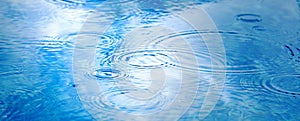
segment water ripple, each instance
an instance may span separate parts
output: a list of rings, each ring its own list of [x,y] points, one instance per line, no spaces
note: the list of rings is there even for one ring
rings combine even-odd
[[[156,68],[162,66],[167,66],[166,64],[170,65],[175,64],[175,60],[169,53],[172,51],[160,50],[146,50],[128,51],[123,51],[117,50],[121,52],[119,53],[114,53],[113,62],[118,63],[123,63],[128,62],[127,64],[130,66],[138,68]]]
[[[22,88],[18,89],[17,89],[11,92],[7,95],[5,102],[3,102],[6,108],[1,113],[2,118],[9,120],[12,120],[17,118],[22,119],[27,119],[30,115],[34,115],[37,113],[42,112],[47,109],[44,104],[46,104],[44,102],[46,98],[46,96],[41,92],[32,88]]]
[[[300,75],[282,75],[284,76],[279,76],[273,77],[269,80],[264,80],[262,83],[262,85],[263,87],[271,92],[278,94],[292,96],[300,96]]]
[[[100,68],[102,69],[97,69],[92,75],[100,79],[111,78],[115,79],[118,78],[123,77],[124,75],[122,72],[122,71],[110,68]]]
[[[249,74],[254,74],[265,73],[265,70],[261,68],[258,67],[260,66],[253,64],[252,65],[248,64],[250,65],[246,65],[232,66],[227,66],[226,69],[226,73],[231,74],[240,74],[244,75]]]
[[[22,72],[24,71],[22,66],[10,65],[0,65],[1,68],[0,73],[0,74],[2,77],[7,76],[14,76],[20,74],[24,73]]]
[[[46,0],[47,2],[60,6],[58,7],[67,8],[75,9],[82,8],[96,8],[98,7],[105,2],[109,3],[110,4],[125,4],[135,2],[131,0],[117,0],[113,1],[101,0]]]
[[[238,39],[242,41],[259,41],[252,35],[246,34],[242,34],[237,32],[215,31],[184,31],[179,33],[172,33],[165,35],[159,36],[149,42],[146,43],[148,49],[144,49],[130,50],[127,49],[119,50],[112,55],[113,61],[117,63],[122,62],[128,62],[129,66],[140,68],[165,67],[172,67],[174,68],[191,70],[205,72],[210,72],[223,73],[225,72],[229,74],[250,74],[265,73],[266,70],[260,68],[259,64],[242,64],[236,65],[230,64],[224,69],[219,69],[216,67],[212,70],[213,65],[211,65],[211,57],[213,56],[216,58],[215,61],[222,62],[220,55],[212,55],[207,51],[204,42],[198,41],[197,47],[201,49],[194,50],[193,52],[185,50],[182,46],[178,47],[182,37],[187,41],[193,41],[194,38],[197,38],[198,35],[202,33],[221,34],[228,38],[232,38],[233,36],[236,40]],[[191,57],[196,57],[200,64],[188,63],[179,63],[176,57],[180,57],[183,59],[187,60]],[[145,43],[140,43],[136,45],[142,45]],[[134,46],[127,43],[126,45],[130,46]],[[161,49],[163,48],[169,48],[167,49]],[[188,60],[183,62],[189,62]]]
[[[193,64],[182,64],[185,65],[179,68],[181,68],[193,70],[197,71],[210,72],[222,73],[226,72],[228,74],[248,74],[263,73],[266,71],[265,70],[259,67],[258,64],[252,63],[254,64],[243,64],[235,65],[231,64],[231,61],[229,61],[229,65],[227,65],[225,69],[220,69],[216,67],[212,70],[213,65],[212,64],[206,62],[210,62],[212,56],[216,58],[215,61],[220,62],[222,61],[220,57],[220,55],[211,55],[208,50],[204,50],[206,49],[205,43],[203,42],[198,42],[197,44],[198,48],[201,48],[201,50],[194,50],[193,52],[185,51],[185,49],[176,47],[176,43],[180,43],[177,38],[185,38],[187,42],[193,40],[190,38],[196,37],[200,34],[220,34],[229,39],[230,38],[235,38],[235,40],[240,40],[241,42],[254,41],[259,41],[254,35],[241,33],[232,31],[198,31],[192,30],[194,31],[186,31],[178,33],[175,33],[164,36],[160,36],[154,39],[151,45],[154,48],[159,48],[160,46],[164,46],[168,45],[166,48],[170,49],[171,47],[173,53],[171,54],[176,56],[176,54],[180,53],[182,53],[178,55],[182,57],[187,57],[187,55],[194,56],[198,59],[199,63],[199,65],[198,66]]]
[[[120,42],[120,37],[116,36],[118,35],[112,35],[107,34],[103,35],[100,35],[98,40],[96,41],[100,41],[97,43],[100,44],[96,47],[102,50],[108,50],[106,49],[111,50],[113,50]]]
[[[261,26],[254,26],[251,28],[257,31],[266,31],[265,27]]]
[[[35,60],[41,65],[55,66],[63,68],[67,65],[60,63],[61,61],[68,62],[66,61],[70,59],[68,57],[72,55],[72,50],[74,46],[74,42],[76,41],[77,33],[72,33],[64,35],[63,35],[52,37],[53,36],[44,37],[44,38],[40,40],[36,40],[30,41],[23,44],[30,45],[35,45],[35,49],[36,47],[38,57],[35,58],[39,58]]]
[[[236,15],[236,20],[244,22],[254,23],[259,22],[263,21],[262,20],[261,16],[256,14],[240,14]]]
[[[288,44],[283,46],[287,49],[285,50],[288,50],[289,56],[290,59],[295,61],[296,62],[300,62],[300,49],[299,48],[292,45],[292,44]]]
[[[88,106],[95,108],[100,109],[99,111],[104,113],[104,111],[107,115],[112,114],[117,111],[124,111],[128,113],[143,114],[147,113],[151,113],[161,110],[168,101],[166,97],[161,95],[156,96],[149,100],[138,100],[134,98],[130,97],[128,97],[128,92],[133,91],[137,91],[135,90],[129,89],[125,90],[123,89],[121,90],[117,88],[119,87],[112,87],[107,90],[101,93],[102,94],[98,96],[86,97],[82,97],[83,102],[87,102]]]
[[[95,7],[105,1],[106,0],[89,0],[85,1],[81,0],[46,0],[47,2],[60,6],[58,7],[69,8],[73,8],[86,7],[90,6],[91,7]]]

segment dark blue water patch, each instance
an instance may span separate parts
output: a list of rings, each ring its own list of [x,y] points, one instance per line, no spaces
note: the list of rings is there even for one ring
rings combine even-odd
[[[236,20],[244,22],[252,23],[261,22],[262,20],[261,16],[256,14],[239,14],[235,16],[236,18]]]
[[[0,105],[3,105],[4,103],[4,101],[0,101]]]

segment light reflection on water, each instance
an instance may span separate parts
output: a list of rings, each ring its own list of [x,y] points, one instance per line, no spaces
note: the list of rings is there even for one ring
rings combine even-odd
[[[63,0],[27,1],[8,0],[1,1],[0,14],[0,58],[0,112],[1,120],[112,120],[124,116],[122,112],[128,113],[125,117],[129,118],[133,115],[152,114],[158,112],[169,106],[174,112],[162,116],[141,118],[137,115],[135,120],[158,119],[199,120],[207,92],[211,84],[212,73],[219,74],[226,73],[226,79],[221,96],[216,105],[204,120],[299,120],[300,80],[299,70],[300,54],[299,44],[300,26],[299,1],[293,0],[282,1],[262,0],[245,1],[237,0],[200,0],[196,1],[172,0],[167,1],[155,0],[148,1],[126,0],[111,1],[99,0]],[[97,81],[97,85],[90,85],[101,87],[101,96],[87,97],[80,95],[85,93],[78,92],[83,86],[75,82],[73,76],[73,52],[79,36],[92,37],[99,44],[95,47],[96,57],[87,65],[88,71],[79,78]],[[196,30],[185,21],[172,15],[192,8],[198,6],[205,9],[216,24],[218,30]],[[216,62],[222,62],[221,55],[211,55],[207,45],[198,34],[218,34],[222,37],[226,53],[226,68],[220,68],[214,67],[211,56],[216,56]],[[81,30],[86,23],[90,23],[92,29]],[[110,26],[104,30],[103,26],[111,22]],[[182,75],[188,75],[185,80],[180,80]],[[193,99],[193,102],[187,102],[184,98]],[[173,115],[184,113],[177,118]],[[219,95],[212,92],[212,96]]]

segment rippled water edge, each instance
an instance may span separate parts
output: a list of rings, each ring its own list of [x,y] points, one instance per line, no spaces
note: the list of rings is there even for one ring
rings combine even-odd
[[[63,11],[50,12],[51,9],[41,15],[36,13],[40,10],[44,11],[44,8],[42,8],[24,11],[15,9],[15,14],[8,14],[1,30],[1,63],[1,81],[1,86],[6,87],[2,94],[0,103],[1,107],[1,116],[7,120],[13,120],[32,119],[43,120],[43,117],[60,120],[73,118],[79,120],[92,120],[92,118],[81,105],[75,89],[73,83],[71,76],[71,60],[73,43],[77,35],[74,31],[80,28],[78,24],[84,20],[85,13],[89,13],[90,11],[76,10],[81,7],[76,6],[69,8],[66,4]],[[297,23],[299,17],[295,20],[290,20],[287,18],[278,19],[284,14],[280,14],[271,19],[267,15],[273,12],[263,14],[252,10],[239,13],[223,14],[227,16],[222,19],[214,19],[220,21],[218,26],[222,31],[214,33],[220,33],[225,41],[225,45],[228,53],[228,66],[226,71],[228,71],[228,76],[223,95],[216,108],[209,116],[206,120],[229,119],[235,120],[236,119],[260,120],[266,117],[273,119],[291,120],[298,117],[297,110],[299,102],[297,83],[299,71],[298,60],[299,54],[297,48],[299,44],[298,42],[299,28],[291,29],[298,25],[290,24],[285,24],[287,20],[291,23]],[[191,114],[182,117],[182,120],[189,120],[195,115],[191,115],[202,107],[197,104],[192,107],[188,113]],[[48,16],[49,11],[55,18],[53,19],[31,17],[35,15]],[[221,5],[226,6],[244,5],[245,4],[229,3]],[[282,13],[286,14],[291,13],[284,9]],[[26,20],[33,20],[32,24]],[[41,29],[33,29],[31,25],[35,27]],[[266,48],[265,45],[270,45],[270,48]],[[290,85],[282,82],[288,81]],[[36,6],[29,3],[28,6]],[[221,15],[213,15],[217,18]],[[47,22],[52,23],[48,27]],[[31,112],[26,110],[34,110]],[[201,102],[201,99],[196,100]]]

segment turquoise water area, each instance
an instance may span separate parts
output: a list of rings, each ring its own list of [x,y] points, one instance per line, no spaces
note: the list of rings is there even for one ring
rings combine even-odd
[[[253,0],[249,1],[241,0],[28,0],[24,1],[14,0],[2,0],[0,10],[0,121],[25,121],[29,120],[40,121],[73,120],[79,121],[108,120],[134,120],[139,121],[168,120],[193,121],[191,120],[242,121],[277,121],[300,121],[300,0]]]

